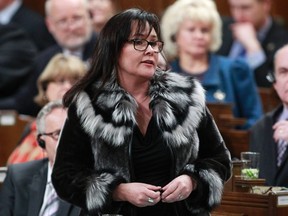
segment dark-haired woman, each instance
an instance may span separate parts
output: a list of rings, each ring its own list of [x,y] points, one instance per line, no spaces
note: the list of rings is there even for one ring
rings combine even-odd
[[[230,154],[226,147],[211,115],[205,105],[204,91],[200,84],[192,78],[165,72],[157,69],[158,57],[163,47],[158,18],[153,14],[137,9],[129,9],[118,14],[111,18],[102,30],[98,39],[93,62],[90,72],[64,96],[64,103],[68,108],[68,117],[61,135],[52,176],[52,180],[58,195],[67,201],[79,206],[89,215],[98,215],[109,213],[117,213],[125,216],[164,215],[162,216],[209,215],[210,210],[220,203],[224,184],[231,176],[231,163]]]

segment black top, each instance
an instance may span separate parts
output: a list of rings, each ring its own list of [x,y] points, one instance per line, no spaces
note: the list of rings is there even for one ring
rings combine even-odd
[[[155,120],[152,118],[149,123],[146,134],[144,137],[138,127],[135,128],[133,140],[132,145],[132,158],[134,170],[134,182],[140,182],[162,187],[171,181],[171,174],[172,156],[170,150],[164,142],[160,134],[159,128],[157,128]],[[152,207],[136,208],[137,216],[158,215],[162,215],[169,216],[172,212],[172,205],[170,204],[160,202]]]

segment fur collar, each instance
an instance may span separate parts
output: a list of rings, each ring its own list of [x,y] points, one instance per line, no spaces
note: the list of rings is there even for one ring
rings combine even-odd
[[[178,74],[174,73],[161,72],[157,71],[151,81],[149,92],[151,98],[150,105],[154,116],[159,127],[163,132],[164,139],[171,145],[175,147],[189,144],[191,134],[194,134],[204,111],[205,105],[205,94],[203,88],[197,81],[190,77],[184,77]],[[91,102],[90,95],[86,92],[81,92],[76,100],[77,114],[82,122],[82,126],[87,133],[92,137],[97,137],[107,143],[114,146],[121,146],[131,137],[134,125],[137,124],[135,116],[137,108],[137,104],[135,100],[131,95],[118,85],[114,77],[106,84],[95,101]],[[98,87],[100,83],[95,83],[92,89]]]

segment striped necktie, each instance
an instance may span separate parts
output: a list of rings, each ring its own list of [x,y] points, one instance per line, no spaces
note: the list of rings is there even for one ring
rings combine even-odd
[[[47,191],[47,198],[46,202],[45,207],[40,215],[43,216],[52,216],[56,215],[59,205],[59,200],[54,188],[51,182],[49,182],[46,189]]]
[[[287,142],[284,140],[279,140],[278,143],[278,151],[277,162],[277,166],[280,167],[283,161],[283,157],[286,151],[287,147]]]

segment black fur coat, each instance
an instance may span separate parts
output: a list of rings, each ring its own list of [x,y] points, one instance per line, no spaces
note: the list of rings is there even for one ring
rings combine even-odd
[[[135,115],[137,108],[137,104],[133,97],[118,85],[115,79],[111,79],[102,89],[97,98],[93,99],[93,93],[98,86],[97,82],[86,91],[80,93],[68,110],[68,118],[64,126],[58,147],[57,154],[52,176],[52,181],[59,196],[65,200],[81,207],[91,215],[96,215],[100,212],[108,213],[120,211],[124,203],[112,201],[112,191],[120,182],[132,182],[130,168],[131,156],[129,151],[134,127],[137,123]],[[205,106],[205,93],[201,85],[191,77],[183,77],[174,73],[156,72],[150,86],[149,93],[151,99],[150,105],[153,115],[166,143],[174,153],[175,177],[185,173],[191,176],[197,181],[197,188],[186,200],[174,203],[178,215],[184,216],[181,210],[185,209],[185,215],[205,215],[214,207],[220,203],[224,184],[231,176],[231,162],[229,153],[210,113]]]

